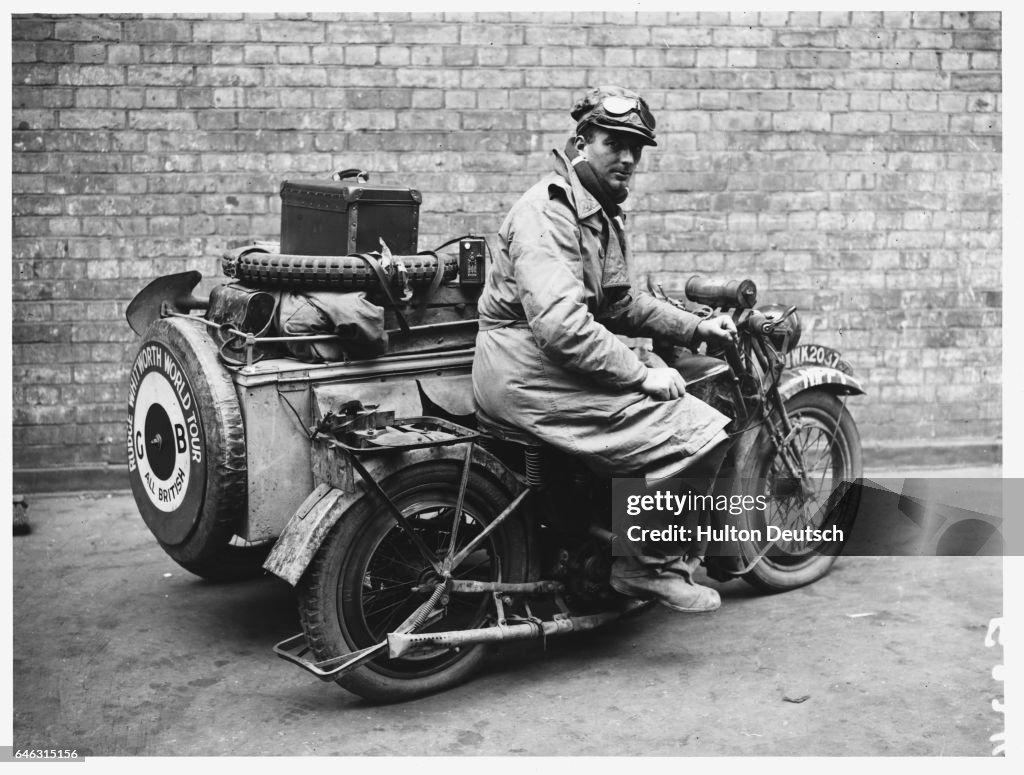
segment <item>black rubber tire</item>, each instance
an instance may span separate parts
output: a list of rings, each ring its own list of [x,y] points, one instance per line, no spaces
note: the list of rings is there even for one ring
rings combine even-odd
[[[411,585],[428,566],[406,540],[389,510],[370,494],[355,504],[330,531],[297,587],[303,631],[317,659],[326,660],[376,644],[427,598],[427,592],[406,595],[401,587]],[[432,656],[391,659],[383,655],[337,680],[342,687],[375,703],[397,702],[448,689],[466,680],[482,666],[488,646],[479,644],[457,649],[444,650]],[[439,510],[454,511],[461,474],[461,462],[433,460],[396,472],[381,485],[435,552],[445,539]],[[528,557],[525,528],[515,513],[484,539],[489,565],[482,573],[485,578],[521,581],[527,579]],[[488,524],[510,503],[512,495],[491,478],[473,468],[468,481],[464,509],[469,518],[460,528],[459,545],[465,545],[480,525]],[[487,595],[453,596],[444,618],[421,630],[427,632],[485,626],[493,605]],[[368,607],[378,598],[397,602],[382,607],[390,613],[381,620]],[[476,551],[462,564],[463,572],[478,559]]]
[[[818,460],[823,464],[813,468],[812,474],[828,473],[829,481],[822,480],[821,489],[831,493],[839,482],[854,482],[862,476],[861,442],[856,423],[839,398],[823,390],[808,390],[795,395],[786,404],[787,413],[801,428],[796,438],[805,448],[817,442],[820,446],[806,455],[805,463]],[[779,471],[776,450],[767,432],[762,430],[755,443],[737,468],[739,474],[734,481],[734,494],[764,494],[768,499],[769,507],[764,513],[750,508],[737,518],[739,529],[759,530],[764,537],[768,523],[784,528],[800,528],[793,521],[799,513],[798,495],[778,495],[786,480],[775,475]],[[779,543],[742,577],[760,591],[772,593],[785,591],[813,583],[826,575],[835,563],[845,541],[830,541],[801,545]],[[859,502],[859,489],[854,486],[831,512],[822,515],[820,523],[810,527],[833,524],[842,531],[848,541]],[[764,542],[740,542],[742,565],[748,564],[763,550]],[[816,504],[823,504],[828,497],[827,493],[818,497]],[[829,445],[828,440],[835,428],[834,441]]]
[[[270,544],[244,545],[233,539],[247,513],[247,483],[245,429],[231,376],[218,360],[216,347],[202,322],[172,317],[155,321],[146,332],[130,373],[127,446],[131,489],[143,519],[167,554],[185,569],[204,578],[219,581],[237,580],[262,575],[262,564],[269,550]]]
[[[236,258],[225,259],[224,270],[227,275],[256,286],[267,287],[283,286],[346,290],[372,290],[379,287],[378,277],[367,263],[357,256],[312,256],[257,252],[250,252]],[[458,274],[458,258],[453,256],[438,256],[428,253],[400,257],[407,271],[408,282],[413,286],[428,285],[434,280],[438,260],[443,262],[443,281],[450,281]]]

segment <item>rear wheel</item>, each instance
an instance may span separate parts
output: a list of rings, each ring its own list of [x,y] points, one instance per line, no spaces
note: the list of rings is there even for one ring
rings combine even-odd
[[[359,500],[333,527],[298,586],[301,618],[305,635],[318,661],[328,660],[380,643],[430,597],[438,578],[389,510],[372,495]],[[341,686],[365,698],[380,702],[398,701],[446,689],[465,680],[482,665],[487,648],[480,644],[456,648],[424,647],[395,660],[383,655],[337,680]],[[382,484],[413,530],[437,557],[445,557],[453,531],[462,464],[451,461],[436,461],[399,471]],[[521,520],[512,514],[451,572],[454,579],[525,581],[527,564],[526,539]],[[469,476],[462,515],[457,521],[455,552],[467,545],[506,507],[512,496],[493,481],[474,469]],[[487,594],[452,594],[441,618],[416,631],[422,632],[471,629],[493,624],[493,603]]]
[[[784,455],[766,429],[762,431],[751,450],[739,466],[736,487],[740,494],[763,496],[766,510],[746,509],[739,518],[739,529],[747,529],[761,537],[760,541],[741,542],[741,560],[745,566],[754,561],[767,545],[770,532],[791,531],[774,543],[743,578],[758,589],[770,592],[784,591],[814,582],[829,572],[849,535],[857,511],[859,492],[856,487],[847,487],[862,476],[861,444],[858,430],[851,416],[837,397],[820,389],[798,393],[785,404],[794,430],[787,441],[788,454]],[[786,462],[786,456],[803,468],[804,477],[797,477]],[[823,531],[833,526],[844,535],[842,540]],[[825,537],[814,539],[813,530],[821,531]]]

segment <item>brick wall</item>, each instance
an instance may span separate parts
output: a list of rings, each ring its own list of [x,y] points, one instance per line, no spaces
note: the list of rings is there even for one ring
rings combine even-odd
[[[843,349],[871,391],[854,409],[869,448],[994,442],[1001,426],[1001,19],[998,13],[904,12],[798,12],[790,13],[571,13],[13,16],[13,409],[15,470],[122,465],[126,375],[137,341],[123,320],[126,302],[153,277],[194,268],[215,279],[222,249],[245,238],[278,238],[280,181],[355,166],[373,171],[375,182],[401,183],[423,190],[421,247],[470,231],[493,234],[513,200],[548,167],[548,149],[562,145],[571,127],[567,109],[589,84],[619,81],[643,92],[658,118],[659,148],[647,152],[629,207],[637,266],[676,288],[694,271],[755,279],[764,299],[797,303],[804,312],[805,338]]]

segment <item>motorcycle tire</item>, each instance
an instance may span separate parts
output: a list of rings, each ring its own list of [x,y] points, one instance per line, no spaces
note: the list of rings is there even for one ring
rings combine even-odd
[[[853,482],[862,476],[861,442],[856,423],[839,398],[823,390],[807,390],[796,395],[786,402],[786,409],[796,430],[793,437],[800,449],[811,480],[819,482],[819,489],[809,503],[801,496],[792,478],[785,473],[777,450],[768,432],[763,429],[748,454],[738,464],[733,494],[766,496],[768,507],[763,513],[755,509],[744,510],[737,527],[765,536],[768,524],[787,529],[798,529],[806,525],[793,522],[806,514],[822,517],[817,523],[805,526],[819,527],[827,523],[843,531],[844,541],[794,542],[780,541],[742,577],[761,592],[782,592],[812,583],[825,576],[835,563],[855,520],[860,492],[856,487],[849,490],[827,514],[820,508],[841,482]],[[741,563],[745,566],[754,561],[764,548],[766,540],[740,542]]]
[[[397,524],[390,511],[373,495],[367,495],[346,512],[329,533],[297,587],[303,633],[319,662],[378,644],[423,603],[435,586],[429,581],[432,571]],[[465,681],[482,666],[488,648],[484,643],[449,649],[433,647],[395,659],[383,655],[336,680],[342,687],[370,701],[382,703],[401,701],[447,689]],[[426,544],[440,556],[447,543],[461,478],[461,462],[435,461],[404,468],[382,482],[382,487]],[[452,572],[453,577],[486,580],[524,581],[529,567],[525,525],[513,514],[487,536],[482,545]],[[469,475],[457,546],[463,547],[507,506],[513,496],[495,481],[474,469]],[[493,601],[489,595],[462,595],[453,593],[442,618],[417,632],[459,630],[486,626],[493,623]]]
[[[247,477],[244,425],[231,376],[218,360],[216,345],[200,322],[172,316],[155,321],[146,331],[130,372],[127,445],[130,485],[141,516],[166,553],[182,567],[203,578],[215,581],[234,581],[259,576],[271,543],[247,544],[235,535],[246,515]]]

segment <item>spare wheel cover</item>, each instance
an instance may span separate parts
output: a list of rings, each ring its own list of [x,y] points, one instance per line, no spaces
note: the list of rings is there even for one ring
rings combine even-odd
[[[172,319],[157,320],[147,333],[130,373],[127,451],[130,483],[140,514],[157,539],[167,548],[180,547],[181,557],[172,551],[176,559],[191,559],[219,548],[230,540],[236,518],[245,515],[245,467],[244,430],[231,379],[217,359],[215,346],[197,322]]]

